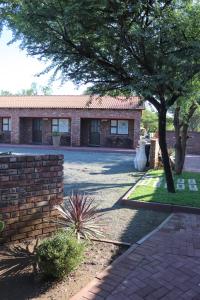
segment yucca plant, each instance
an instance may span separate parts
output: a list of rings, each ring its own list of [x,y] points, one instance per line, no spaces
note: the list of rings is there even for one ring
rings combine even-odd
[[[100,230],[101,224],[98,222],[101,215],[97,213],[97,205],[94,204],[94,199],[87,195],[78,193],[72,193],[68,198],[64,205],[60,205],[56,206],[56,207],[60,214],[60,218],[56,222],[63,227],[72,228],[74,231],[76,236],[78,240],[82,237],[86,239],[90,239],[94,237],[102,236],[103,234]]]

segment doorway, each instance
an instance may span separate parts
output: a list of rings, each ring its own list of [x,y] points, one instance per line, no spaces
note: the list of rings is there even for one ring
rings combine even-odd
[[[100,120],[98,119],[92,119],[90,120],[89,135],[89,145],[94,146],[100,146]]]
[[[36,118],[32,120],[32,142],[36,144],[41,144],[42,142],[42,119],[40,118]]]

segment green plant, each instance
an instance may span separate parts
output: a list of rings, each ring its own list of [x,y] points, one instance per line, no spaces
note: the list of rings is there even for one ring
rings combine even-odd
[[[2,221],[0,221],[0,232],[3,231],[4,227],[4,222]]]
[[[53,131],[52,134],[52,136],[60,136],[60,132],[56,131]]]
[[[97,206],[92,203],[94,203],[94,199],[84,194],[72,193],[72,195],[68,197],[68,201],[65,202],[65,205],[56,206],[61,215],[60,220],[57,221],[61,226],[66,227],[71,227],[74,231],[77,238],[83,237],[89,239],[92,237],[102,236],[100,229],[101,224],[98,221],[100,216],[97,212]]]
[[[72,271],[80,264],[83,258],[83,254],[85,245],[83,243],[79,243],[72,233],[73,232],[62,230],[57,233],[52,237],[45,240],[40,244],[36,252],[36,259],[37,265],[39,270],[45,278],[50,278],[59,279],[70,273]]]

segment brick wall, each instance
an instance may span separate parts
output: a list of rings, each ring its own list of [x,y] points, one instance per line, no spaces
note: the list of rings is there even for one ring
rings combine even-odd
[[[23,144],[33,144],[32,138],[33,132],[33,128],[32,124],[33,122],[33,118],[27,117],[25,118],[20,118],[20,143]],[[42,144],[47,145],[52,145],[52,119],[50,118],[45,118],[43,119],[42,120]],[[70,144],[70,132],[68,133],[61,133],[61,145],[65,145],[69,146]]]
[[[187,149],[187,153],[190,154],[195,154],[200,155],[200,132],[189,132],[188,135]],[[175,135],[173,131],[168,131],[167,134],[167,141],[168,147],[169,147],[173,148],[175,144]]]
[[[37,237],[41,237],[49,234],[55,230],[55,224],[49,222],[52,217],[57,215],[57,211],[52,207],[56,203],[61,203],[63,200],[63,155],[39,155],[37,156],[0,156],[0,217],[5,223],[5,228],[0,237],[0,242],[10,242],[14,241],[20,242],[26,239],[31,239]]]
[[[109,119],[100,119],[100,146],[108,147],[112,147],[111,142],[108,141],[116,141],[114,140],[119,139],[123,142],[119,145],[115,145],[116,147],[119,146],[126,148],[130,148],[134,147],[133,143],[134,139],[134,120],[128,120],[128,124],[129,131],[127,135],[119,135],[111,134],[111,126],[110,124],[111,120]],[[90,123],[91,119],[82,119],[81,124],[81,145],[86,146],[90,145]],[[127,139],[129,139],[130,143],[131,144],[127,146]]]
[[[134,124],[133,147],[137,147],[140,133],[140,128],[141,110],[133,110],[95,109],[41,109],[14,109],[16,108],[11,109],[1,108],[0,111],[0,117],[11,117],[12,121],[12,125],[11,140],[12,143],[20,143],[20,125],[22,118],[67,118],[71,119],[71,146],[80,146],[81,140],[81,120],[89,118],[106,119],[121,119],[134,120]]]
[[[151,169],[156,169],[158,167],[159,159],[159,146],[158,139],[156,138],[152,139],[151,140],[150,151],[149,160],[149,164]]]
[[[115,142],[114,141],[118,139],[122,142],[118,144],[116,144],[116,148],[118,145],[119,147],[132,148],[138,145],[134,145],[134,133],[135,135],[134,126],[134,120],[128,120],[128,134],[126,135],[119,135],[111,134],[111,129],[110,120],[106,120],[106,121],[101,122],[101,145],[106,146],[112,146],[109,144],[109,140],[113,141],[114,146],[115,144]],[[127,143],[127,138],[130,142],[131,143]]]

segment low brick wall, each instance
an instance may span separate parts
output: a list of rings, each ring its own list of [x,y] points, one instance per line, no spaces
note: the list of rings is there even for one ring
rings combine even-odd
[[[16,156],[0,156],[0,217],[5,223],[5,228],[0,237],[0,242],[20,242],[26,239],[30,239],[47,235],[54,231],[56,225],[49,221],[52,217],[57,215],[57,211],[53,208],[54,204],[63,202],[63,155],[48,155],[26,156]]]
[[[188,133],[187,150],[187,154],[195,154],[200,155],[200,132],[195,132],[189,131]],[[174,148],[175,142],[175,135],[174,131],[167,131],[167,143],[169,148]]]

